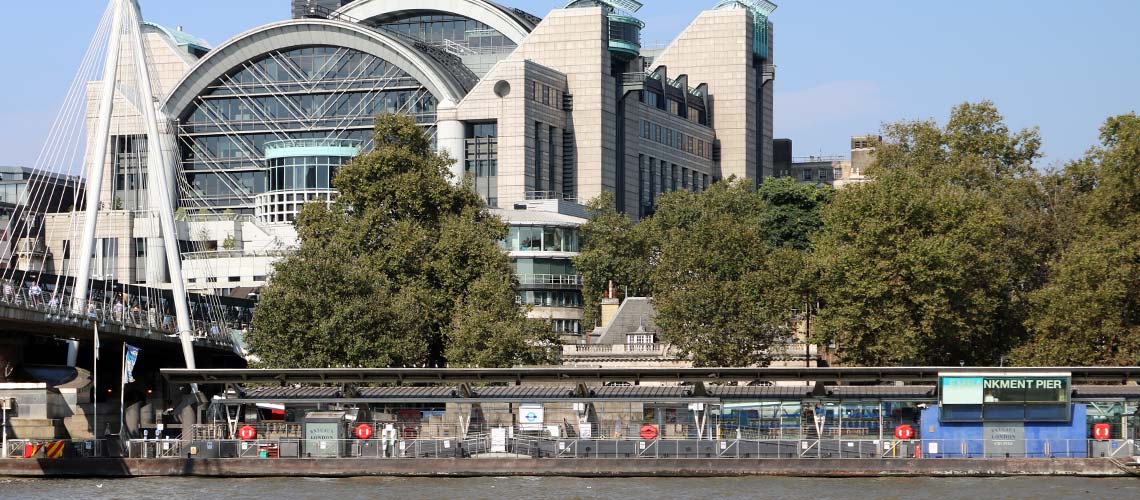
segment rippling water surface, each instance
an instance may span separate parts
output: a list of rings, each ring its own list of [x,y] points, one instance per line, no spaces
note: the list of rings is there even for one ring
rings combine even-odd
[[[807,499],[816,500],[891,499],[972,500],[981,499],[1140,499],[1140,478],[915,478],[837,479],[752,477],[748,478],[638,478],[616,479],[542,478],[476,478],[454,479],[392,478],[311,479],[303,478],[231,479],[167,478],[111,480],[44,480],[0,479],[0,499],[40,500],[53,499],[130,500],[136,499],[187,500],[233,500],[256,499],[285,500],[442,499],[530,500],[541,499],[663,500],[676,499]]]

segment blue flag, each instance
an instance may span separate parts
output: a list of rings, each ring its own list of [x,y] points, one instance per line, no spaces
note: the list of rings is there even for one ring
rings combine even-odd
[[[126,383],[134,382],[133,373],[132,373],[136,363],[140,349],[128,344],[125,348],[124,371]]]

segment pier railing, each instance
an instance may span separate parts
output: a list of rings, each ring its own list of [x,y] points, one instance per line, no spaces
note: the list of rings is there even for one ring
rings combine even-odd
[[[296,439],[184,441],[176,440],[131,440],[127,447],[130,458],[161,458],[260,459],[296,458],[360,459],[390,458],[449,459],[485,456],[500,457],[560,459],[671,459],[682,458],[783,459],[966,459],[1011,458],[1049,459],[1082,458],[1129,459],[1140,453],[1134,440],[1069,440],[1061,439],[993,441],[984,440],[806,439],[721,439],[558,438],[534,435],[510,435],[500,432],[488,434],[471,434],[464,438],[432,439],[403,439],[389,435],[364,439]]]
[[[277,439],[227,440],[133,439],[121,445],[119,441],[10,439],[0,459],[50,459],[116,457],[155,459],[178,458],[247,459],[310,458],[345,459],[407,458],[434,459],[470,458],[482,456],[557,459],[666,459],[687,458],[778,459],[984,459],[1002,458],[1049,459],[1098,458],[1138,462],[1140,444],[1132,440],[1041,439],[1019,440],[948,439],[881,440],[863,439],[751,439],[716,437],[701,439],[580,438],[559,438],[537,435],[509,435],[503,432],[469,434],[466,438],[405,439],[390,434],[363,439]]]

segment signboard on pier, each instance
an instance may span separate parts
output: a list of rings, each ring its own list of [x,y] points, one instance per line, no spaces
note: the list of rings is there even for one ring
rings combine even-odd
[[[518,419],[519,429],[523,431],[542,431],[544,428],[544,408],[542,403],[522,403],[519,408]]]

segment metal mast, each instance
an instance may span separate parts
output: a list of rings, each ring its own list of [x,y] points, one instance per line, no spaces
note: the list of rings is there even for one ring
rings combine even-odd
[[[82,313],[88,300],[92,260],[107,151],[110,140],[110,130],[117,79],[123,25],[127,27],[137,73],[137,85],[139,109],[147,129],[147,175],[150,179],[148,192],[151,208],[158,217],[167,268],[170,277],[178,331],[187,368],[192,369],[196,367],[193,349],[192,327],[177,242],[177,234],[173,211],[173,195],[170,180],[173,172],[164,153],[159,128],[159,117],[152,89],[145,45],[142,35],[142,20],[136,0],[111,0],[115,5],[108,51],[105,63],[94,154],[92,158],[86,185],[86,214],[81,242],[79,271],[76,277],[73,310]]]
[[[127,10],[135,63],[143,118],[146,125],[148,146],[147,165],[147,174],[150,179],[148,193],[152,210],[158,215],[168,271],[172,287],[172,296],[175,307],[176,322],[187,369],[196,369],[192,334],[193,330],[181,266],[181,257],[178,250],[176,225],[173,212],[173,196],[170,179],[173,173],[163,149],[158,123],[159,118],[152,90],[145,45],[142,35],[142,20],[136,0],[120,0],[128,3]]]
[[[110,129],[119,63],[124,10],[122,0],[111,0],[115,5],[104,69],[93,155],[90,158],[90,167],[87,174],[85,218],[82,236],[80,240],[79,267],[75,280],[72,308],[74,312],[81,313],[85,310],[88,297],[95,237],[107,150],[110,142]]]

